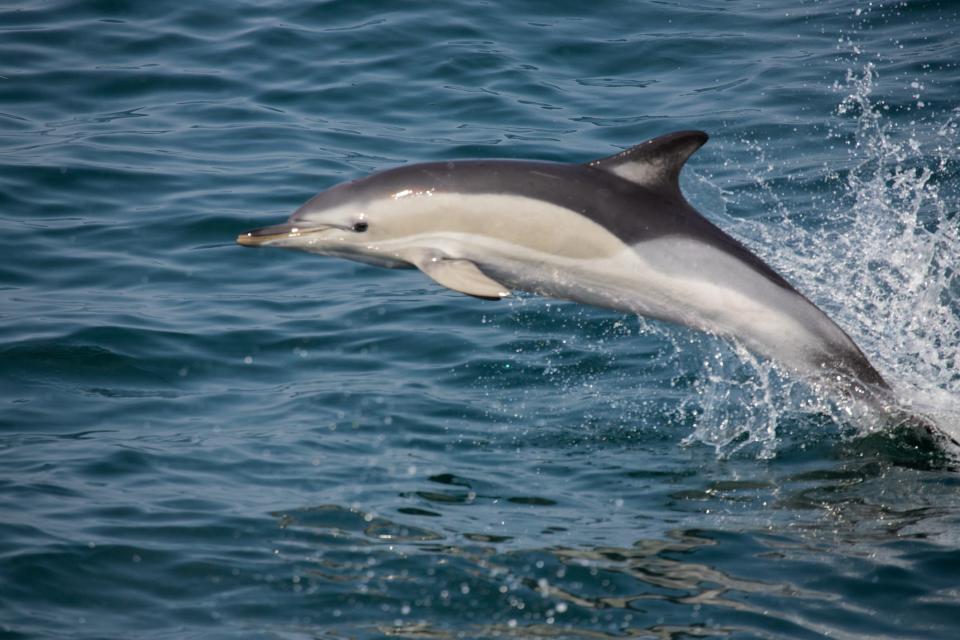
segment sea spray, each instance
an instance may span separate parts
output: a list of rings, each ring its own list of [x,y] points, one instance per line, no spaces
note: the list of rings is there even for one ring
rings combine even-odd
[[[763,218],[734,218],[721,209],[721,226],[745,241],[831,316],[851,335],[894,388],[899,405],[929,417],[941,429],[955,439],[960,433],[960,376],[956,369],[960,338],[960,277],[955,270],[960,261],[956,195],[941,187],[957,172],[958,110],[938,115],[929,113],[906,121],[890,117],[888,105],[874,96],[880,78],[876,66],[869,62],[858,72],[848,71],[844,82],[833,86],[842,95],[827,137],[841,150],[832,169],[825,167],[820,182],[829,186],[829,197],[815,197],[816,212],[807,212],[781,194],[775,164],[767,159],[763,143],[742,141],[758,158],[752,177],[755,189],[749,194],[712,185],[728,205],[742,205],[744,200],[760,199],[769,213]],[[687,410],[696,420],[688,441],[713,445],[721,455],[730,455],[755,442],[759,457],[769,457],[777,451],[779,425],[794,411],[825,412],[860,436],[890,426],[828,390],[790,382],[770,363],[760,361],[740,347],[714,345],[705,360],[696,398],[687,403]],[[701,183],[714,183],[709,177],[696,176]],[[910,90],[923,86],[913,80]],[[916,97],[915,109],[924,103]]]

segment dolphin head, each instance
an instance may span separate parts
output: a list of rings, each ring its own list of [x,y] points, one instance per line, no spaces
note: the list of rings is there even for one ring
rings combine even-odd
[[[383,206],[381,194],[374,195],[360,180],[333,187],[315,196],[295,211],[285,223],[256,229],[240,234],[236,240],[239,245],[253,247],[266,246],[301,250],[311,253],[344,258],[384,267],[406,267],[410,264],[401,258],[391,240],[395,239],[402,222],[394,212]]]

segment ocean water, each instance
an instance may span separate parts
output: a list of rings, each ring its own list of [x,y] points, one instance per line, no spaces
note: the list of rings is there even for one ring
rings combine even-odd
[[[683,190],[700,211],[762,256],[838,321],[912,406],[960,437],[960,217],[960,10],[954,2],[480,2],[52,2],[7,2],[0,12],[0,638],[956,638],[960,632],[960,478],[957,454],[872,421],[728,341],[658,322],[528,295],[495,304],[445,291],[415,271],[391,271],[293,252],[242,249],[233,240],[243,230],[278,222],[324,187],[416,160],[495,157],[584,162],[674,130],[700,128],[712,136],[683,172]]]

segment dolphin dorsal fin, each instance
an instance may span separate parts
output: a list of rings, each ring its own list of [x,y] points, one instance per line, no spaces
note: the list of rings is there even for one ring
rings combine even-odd
[[[679,191],[678,178],[681,170],[688,158],[708,140],[708,135],[701,131],[680,131],[655,138],[609,157],[588,162],[588,166],[608,171],[637,184],[653,189]]]

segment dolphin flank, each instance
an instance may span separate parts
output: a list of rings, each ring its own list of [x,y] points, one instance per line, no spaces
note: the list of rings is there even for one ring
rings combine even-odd
[[[325,190],[300,207],[286,223],[250,231],[237,237],[239,245],[290,248],[393,268],[416,267],[442,286],[473,296],[498,300],[517,290],[653,317],[733,338],[797,374],[858,394],[890,391],[886,382],[853,341],[837,324],[753,253],[698,213],[682,195],[677,178],[687,159],[709,139],[702,131],[682,131],[659,137],[612,156],[583,164],[502,160],[447,161],[401,166]]]

